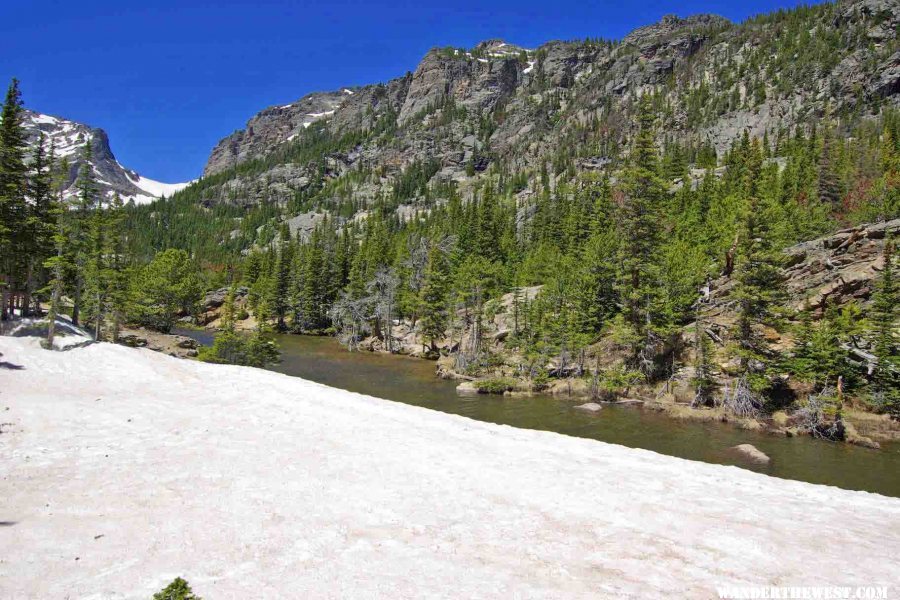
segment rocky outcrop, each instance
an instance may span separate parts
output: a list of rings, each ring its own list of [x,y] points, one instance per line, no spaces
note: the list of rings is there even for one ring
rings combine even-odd
[[[652,54],[664,44],[685,49],[683,55],[687,56],[692,36],[701,36],[712,30],[724,29],[732,25],[728,19],[714,14],[700,14],[682,18],[671,14],[665,16],[657,23],[641,27],[631,32],[623,38],[623,43],[638,47],[643,54]]]
[[[865,304],[870,300],[879,274],[883,268],[882,252],[887,235],[900,236],[900,218],[895,220],[843,229],[833,234],[786,248],[785,285],[789,298],[789,307],[797,311],[810,310],[814,316],[819,316],[828,305],[841,306],[853,301]],[[711,283],[711,292],[706,305],[705,318],[712,320],[713,324],[726,325],[733,316],[730,298],[735,283],[733,278],[722,277]]]
[[[200,310],[196,317],[185,316],[186,320],[190,322],[192,318],[196,318],[196,323],[209,329],[217,329],[221,324],[223,307],[230,291],[230,287],[223,287],[206,293],[200,304]],[[247,287],[241,286],[235,289],[234,296],[235,300],[234,304],[235,310],[234,318],[236,322],[234,325],[239,329],[250,329],[255,325],[255,321],[249,317],[246,307],[249,291]]]
[[[785,251],[788,257],[787,286],[795,310],[806,308],[819,313],[829,302],[839,306],[852,300],[866,301],[871,297],[878,275],[884,267],[882,253],[885,239],[888,234],[897,235],[900,231],[900,218],[891,221],[845,229],[831,235],[790,247]]]
[[[501,100],[513,94],[525,67],[519,60],[522,50],[495,40],[479,44],[471,54],[457,49],[449,50],[431,50],[420,63],[413,76],[398,118],[398,124],[403,124],[450,99],[476,112],[489,111]]]
[[[181,358],[192,358],[198,356],[199,344],[194,340],[185,336],[165,334],[145,329],[126,329],[120,332],[118,343],[126,346],[144,348]]]
[[[313,123],[331,117],[347,98],[355,93],[351,88],[330,92],[318,92],[307,95],[293,103],[267,108],[249,120],[245,129],[237,131],[220,141],[214,148],[204,169],[203,176],[208,176],[232,167],[247,160],[263,156],[279,145],[293,140]]]

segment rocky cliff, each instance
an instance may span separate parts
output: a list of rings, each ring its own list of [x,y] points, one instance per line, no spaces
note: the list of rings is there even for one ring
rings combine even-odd
[[[428,52],[413,72],[385,83],[307,95],[292,104],[267,108],[214,148],[203,174],[225,176],[197,193],[205,203],[232,202],[255,204],[268,201],[283,205],[299,195],[317,196],[318,209],[333,210],[335,195],[322,196],[313,184],[321,174],[330,182],[354,174],[353,196],[364,204],[391,190],[407,168],[422,161],[435,161],[434,179],[466,184],[494,164],[498,171],[539,170],[561,153],[577,156],[581,170],[604,170],[615,150],[628,144],[636,97],[648,93],[657,95],[661,109],[663,138],[711,145],[720,153],[745,130],[755,137],[814,125],[826,112],[860,120],[900,101],[900,49],[897,38],[900,10],[899,0],[850,0],[796,10],[789,18],[775,13],[736,25],[718,16],[665,17],[658,23],[639,28],[619,41],[551,42],[530,50],[499,40],[488,40],[473,48],[436,48]],[[316,144],[321,161],[300,152]],[[252,169],[234,169],[254,159],[260,163]]]

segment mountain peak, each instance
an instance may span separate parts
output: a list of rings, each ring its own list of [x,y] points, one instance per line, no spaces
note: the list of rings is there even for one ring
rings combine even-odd
[[[110,199],[117,192],[125,202],[132,200],[137,204],[150,202],[163,195],[169,195],[185,187],[188,183],[166,184],[143,177],[134,171],[123,167],[116,159],[111,149],[108,135],[104,130],[56,116],[48,115],[25,109],[23,121],[27,141],[32,148],[37,144],[42,134],[48,147],[52,143],[56,158],[68,160],[69,169],[64,186],[63,196],[68,199],[75,195],[75,181],[82,163],[82,149],[87,143],[91,143],[93,169],[100,192]]]
[[[731,21],[724,17],[714,14],[702,13],[683,18],[673,14],[665,15],[656,23],[637,28],[623,38],[624,43],[640,46],[654,40],[685,31],[696,29],[725,28],[733,25]]]

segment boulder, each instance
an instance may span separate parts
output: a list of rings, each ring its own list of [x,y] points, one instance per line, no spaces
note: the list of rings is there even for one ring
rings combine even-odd
[[[148,343],[146,339],[134,334],[130,334],[126,335],[120,335],[119,339],[119,343],[126,346],[133,347],[146,347]]]
[[[575,407],[575,409],[584,411],[594,413],[601,411],[603,407],[599,404],[594,402],[587,402],[589,403],[582,404]]]
[[[479,390],[477,386],[474,382],[470,381],[464,381],[457,386],[456,389],[457,394],[463,396],[471,396],[479,394]]]
[[[224,287],[211,291],[206,294],[201,304],[204,311],[208,311],[219,308],[224,304],[230,289],[229,287]],[[249,292],[247,287],[242,286],[235,289],[235,300],[243,299]]]
[[[761,464],[768,464],[771,460],[771,458],[751,444],[741,444],[733,447],[733,449],[746,458]]]

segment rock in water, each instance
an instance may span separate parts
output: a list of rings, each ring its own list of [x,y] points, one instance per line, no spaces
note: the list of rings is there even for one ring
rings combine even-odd
[[[772,460],[767,455],[751,444],[740,444],[732,448],[745,457],[762,464],[767,464]]]
[[[602,405],[594,402],[587,402],[589,403],[582,404],[575,407],[576,409],[585,411],[590,412],[598,412],[602,410]]]
[[[463,396],[478,395],[479,393],[478,388],[473,381],[464,381],[457,386],[456,390],[457,394]]]

